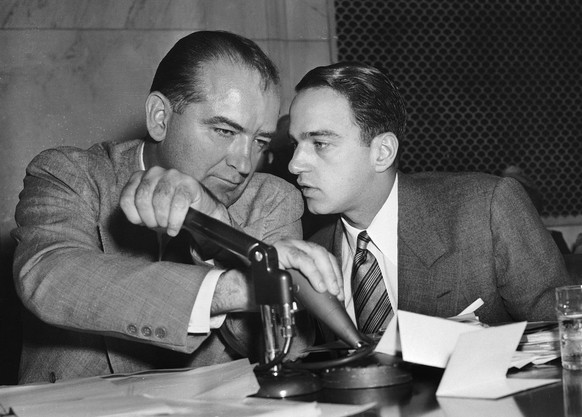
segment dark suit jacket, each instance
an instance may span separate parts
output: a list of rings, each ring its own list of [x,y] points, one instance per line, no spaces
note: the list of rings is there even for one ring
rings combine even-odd
[[[87,151],[68,147],[45,151],[35,158],[28,167],[25,183],[16,212],[17,229],[12,233],[17,242],[14,265],[15,287],[29,313],[25,317],[24,342],[20,371],[20,382],[26,382],[136,371],[145,369],[200,366],[230,360],[244,350],[243,322],[232,314],[219,331],[194,335],[187,333],[188,323],[197,294],[209,267],[172,262],[158,262],[159,245],[156,233],[146,227],[133,225],[127,221],[119,205],[119,196],[131,173],[139,169],[139,140],[97,145]],[[232,222],[257,239],[272,243],[282,237],[300,238],[303,203],[295,187],[273,176],[256,173],[239,200],[229,208]]]
[[[482,174],[461,174],[423,173],[410,175],[399,174],[398,206],[398,308],[427,315],[445,317],[456,315],[480,296],[485,303],[476,313],[485,324],[525,320],[554,320],[554,287],[570,283],[561,255],[524,190],[515,180]],[[319,231],[310,239],[324,246],[340,259],[343,228],[339,220]]]

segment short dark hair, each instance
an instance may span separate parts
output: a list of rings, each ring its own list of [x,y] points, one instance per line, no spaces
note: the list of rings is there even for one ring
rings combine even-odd
[[[278,69],[275,65],[256,43],[244,37],[225,31],[198,31],[188,35],[178,41],[160,62],[151,85],[150,92],[158,91],[166,96],[172,105],[173,110],[180,114],[186,105],[204,100],[201,87],[200,72],[204,64],[222,59],[227,59],[234,63],[240,64],[256,71],[261,75],[264,90],[278,86],[280,82]]]
[[[298,93],[303,90],[314,88],[329,87],[345,97],[349,103],[358,126],[362,132],[361,139],[368,146],[373,138],[382,133],[393,132],[401,142],[404,138],[406,123],[406,114],[405,103],[393,81],[387,74],[372,66],[355,62],[341,62],[334,64],[315,68],[307,73],[296,86],[295,91]]]

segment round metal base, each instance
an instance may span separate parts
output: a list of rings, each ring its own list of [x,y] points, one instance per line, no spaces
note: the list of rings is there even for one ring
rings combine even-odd
[[[289,370],[284,368],[280,372],[274,373],[270,372],[260,373],[255,373],[260,386],[259,390],[255,396],[265,398],[283,398],[307,395],[322,390],[322,382],[316,376],[309,372],[305,371]]]
[[[384,354],[374,353],[374,354],[345,366],[325,369],[321,375],[324,388],[337,389],[353,389],[383,387],[402,384],[412,381],[412,377],[409,371],[402,367],[402,360],[396,357]]]

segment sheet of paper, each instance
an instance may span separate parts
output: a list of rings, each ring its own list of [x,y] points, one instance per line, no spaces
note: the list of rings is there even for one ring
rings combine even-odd
[[[403,360],[424,365],[445,368],[454,348],[460,334],[477,331],[484,328],[479,326],[453,321],[447,319],[423,315],[400,310],[398,313],[398,324]]]
[[[139,396],[133,396],[111,397],[106,397],[80,400],[59,402],[52,402],[41,404],[23,404],[13,407],[14,414],[19,417],[55,417],[72,416],[95,417],[138,417],[172,415],[174,410],[169,406],[160,400],[149,399]]]
[[[252,366],[246,359],[196,369],[162,370],[131,374],[89,378],[45,384],[0,388],[0,414],[9,412],[11,406],[19,417],[49,417],[74,416],[95,417],[125,417],[173,415],[229,417],[238,416],[284,417],[289,416],[315,417],[323,415],[331,417],[351,416],[371,408],[375,404],[351,405],[273,400],[246,397],[257,392],[259,388]]]
[[[508,417],[523,417],[521,410],[513,397],[502,398],[498,400],[494,401],[482,399],[452,398],[448,397],[438,397],[437,400],[446,417],[489,417],[493,416]]]
[[[376,347],[375,351],[391,355],[396,355],[402,351],[401,344],[398,321],[398,313],[397,311],[394,317],[389,324],[389,325]],[[484,303],[482,299],[478,298],[456,316],[448,318],[448,320],[472,324],[479,324],[478,319],[475,314],[476,310],[481,307]]]
[[[257,410],[264,409],[264,410],[273,409],[269,414],[260,414],[261,417],[294,417],[298,416],[305,417],[311,417],[312,414],[303,414],[303,411],[312,412],[312,408],[299,408],[303,403],[291,400],[287,400],[283,401],[275,399],[253,398],[245,399],[245,404],[252,406]],[[316,405],[317,416],[334,417],[345,417],[359,414],[374,407],[375,403],[369,403],[353,405],[345,404],[336,404],[316,402],[317,403],[310,403]]]
[[[76,401],[97,396],[121,396],[125,394],[119,391],[115,386],[109,382],[98,377],[75,379],[67,381],[60,381],[53,384],[33,384],[7,387],[0,389],[0,414],[7,413],[10,408],[26,404],[42,404],[52,402],[59,402]]]
[[[375,351],[386,354],[395,356],[399,352],[401,351],[400,339],[398,329],[398,312],[396,312],[395,315],[389,323],[385,331],[380,340],[376,346]]]
[[[463,316],[469,314],[474,314],[474,312],[484,304],[483,300],[480,298],[478,298],[461,312],[457,315],[459,316]]]
[[[500,398],[521,391],[555,382],[558,380],[505,378],[513,355],[526,326],[525,321],[496,327],[482,328],[476,331],[466,332],[459,335],[436,393],[437,396],[491,399]]]
[[[145,375],[141,373],[120,378],[114,378],[110,379],[115,385],[126,390],[134,395],[145,395],[162,398],[179,400],[201,398],[205,400],[242,400],[248,396],[254,394],[260,389],[253,371],[253,367],[246,358],[241,360],[183,371],[158,372]]]

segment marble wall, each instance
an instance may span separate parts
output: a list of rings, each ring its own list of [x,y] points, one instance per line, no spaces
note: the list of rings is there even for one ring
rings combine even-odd
[[[72,145],[84,147],[99,141],[135,137],[144,133],[143,113],[144,103],[157,63],[177,39],[192,31],[206,29],[230,30],[255,40],[271,56],[281,69],[283,89],[283,110],[288,109],[294,85],[306,71],[315,66],[332,63],[334,53],[333,34],[333,1],[327,0],[0,0],[0,142],[2,146],[0,156],[0,255],[9,252],[14,248],[9,232],[15,225],[13,217],[27,163],[41,150],[57,145]]]

